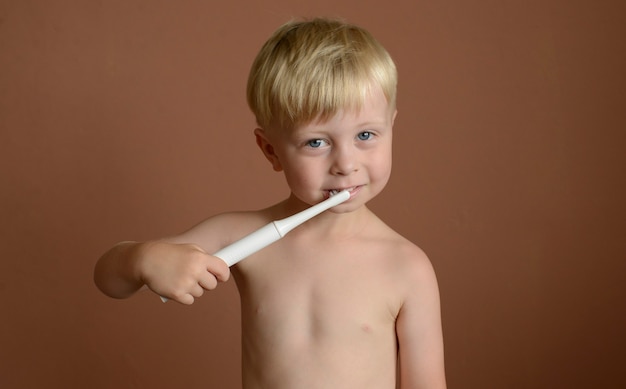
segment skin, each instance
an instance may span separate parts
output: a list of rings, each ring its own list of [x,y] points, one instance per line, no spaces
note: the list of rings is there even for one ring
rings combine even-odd
[[[366,99],[359,111],[341,111],[327,121],[309,123],[288,131],[255,129],[257,143],[274,169],[283,172],[291,191],[290,198],[262,211],[221,214],[208,219],[183,234],[159,241],[121,243],[105,253],[96,266],[95,281],[103,292],[113,297],[125,298],[145,286],[157,293],[184,304],[191,304],[206,291],[229,279],[229,269],[221,260],[207,255],[274,220],[286,217],[326,198],[331,190],[353,188],[349,200],[317,216],[289,233],[286,237],[249,257],[232,268],[242,302],[243,385],[245,389],[264,388],[445,388],[445,381],[439,295],[435,274],[429,260],[420,249],[387,226],[368,209],[366,203],[383,190],[391,173],[392,128],[396,113],[388,104],[382,92],[376,89]]]

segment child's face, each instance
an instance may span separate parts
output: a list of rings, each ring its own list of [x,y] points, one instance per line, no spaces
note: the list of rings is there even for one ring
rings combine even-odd
[[[351,199],[335,208],[335,211],[346,211],[356,209],[380,193],[385,186],[391,173],[392,157],[392,128],[396,113],[395,109],[390,108],[384,95],[380,89],[376,89],[365,100],[360,111],[341,111],[324,123],[314,122],[299,126],[291,131],[283,133],[265,132],[257,129],[257,142],[276,171],[283,171],[293,195],[307,204],[314,204],[328,197],[331,190],[351,189]]]

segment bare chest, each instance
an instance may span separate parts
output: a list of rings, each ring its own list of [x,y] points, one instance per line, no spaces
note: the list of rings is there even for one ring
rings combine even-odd
[[[358,380],[360,376],[375,374],[379,377],[363,377],[363,381],[378,382],[382,379],[392,382],[397,350],[395,332],[395,319],[401,305],[401,299],[390,266],[391,261],[383,256],[385,251],[337,247],[312,249],[304,254],[290,255],[289,247],[278,247],[253,260],[247,274],[242,274],[237,280],[242,300],[244,368],[254,361],[263,361],[263,373],[291,379],[300,374],[335,371],[335,379]],[[297,362],[309,370],[295,372],[287,369]],[[386,374],[381,375],[381,366],[385,366]],[[359,373],[352,371],[358,367]]]
[[[296,256],[289,250],[270,250],[254,264],[255,268],[244,280],[246,285],[239,285],[245,307],[250,315],[259,320],[277,320],[286,321],[286,326],[292,321],[314,333],[359,329],[365,332],[393,324],[401,303],[393,277],[392,260],[384,257],[386,252],[380,250],[368,251],[366,247],[357,250],[339,247],[332,249],[320,249],[312,248],[303,253],[301,249]]]

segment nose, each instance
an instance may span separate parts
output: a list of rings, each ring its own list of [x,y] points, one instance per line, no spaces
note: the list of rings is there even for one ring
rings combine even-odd
[[[348,175],[358,170],[358,162],[356,157],[355,150],[349,146],[344,146],[340,147],[334,147],[332,154],[332,158],[331,173],[334,175]]]

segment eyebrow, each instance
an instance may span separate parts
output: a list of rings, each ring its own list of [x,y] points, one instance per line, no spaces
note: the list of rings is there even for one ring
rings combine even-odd
[[[381,126],[386,126],[390,121],[386,118],[379,118],[381,119],[368,120],[361,122],[359,122],[356,126],[356,127],[360,127]]]

